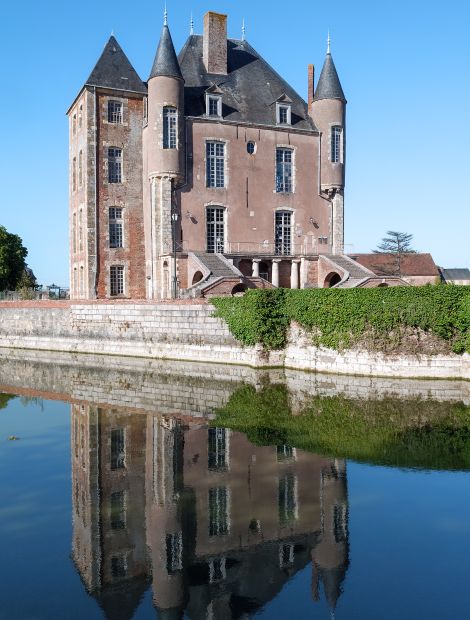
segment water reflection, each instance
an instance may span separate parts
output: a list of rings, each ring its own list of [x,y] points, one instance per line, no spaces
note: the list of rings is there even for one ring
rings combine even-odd
[[[108,618],[131,618],[144,592],[151,586],[153,603],[161,618],[181,618],[184,612],[190,618],[237,618],[251,616],[276,596],[292,576],[309,565],[312,572],[312,601],[319,601],[322,592],[331,608],[335,608],[348,567],[348,518],[346,468],[344,461],[326,458],[297,450],[289,445],[255,446],[243,434],[223,428],[212,428],[196,418],[180,418],[73,404],[71,426],[73,531],[72,556],[86,588],[96,599]]]

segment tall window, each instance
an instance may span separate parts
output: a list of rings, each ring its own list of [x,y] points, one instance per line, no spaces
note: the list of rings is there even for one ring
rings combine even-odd
[[[183,549],[182,532],[166,534],[166,566],[168,574],[172,574],[182,569],[183,565],[182,558]]]
[[[291,105],[285,105],[277,104],[277,123],[284,125],[291,125]]]
[[[208,428],[208,468],[211,470],[226,470],[228,466],[228,458],[229,454],[228,447],[228,442],[227,429],[223,428]]]
[[[124,266],[120,265],[112,265],[110,268],[110,295],[115,296],[124,294]]]
[[[79,106],[78,123],[78,128],[80,129],[82,128],[83,116],[83,105],[81,105]]]
[[[112,429],[111,434],[111,470],[122,469],[125,467],[125,428],[118,428],[116,429]]]
[[[334,507],[334,535],[336,543],[347,541],[347,506],[344,504],[336,504]]]
[[[277,211],[275,215],[275,253],[278,255],[291,255],[292,246],[292,213],[288,211]]]
[[[278,499],[279,517],[279,521],[281,525],[286,525],[297,519],[298,512],[297,501],[297,481],[295,476],[293,473],[289,472],[279,479]]]
[[[82,150],[79,151],[78,162],[78,186],[81,187],[83,182],[83,155]]]
[[[76,191],[77,183],[77,172],[76,168],[77,166],[76,157],[74,157],[72,161],[72,191],[74,192]]]
[[[123,120],[123,106],[122,102],[116,101],[110,100],[112,101],[108,101],[108,123],[122,124]]]
[[[225,186],[224,170],[225,168],[225,144],[220,142],[206,142],[206,185],[210,188],[221,188]]]
[[[229,532],[229,495],[227,487],[215,487],[209,489],[209,536],[215,536],[224,535]]]
[[[74,136],[76,135],[77,125],[77,116],[75,113],[72,118],[72,135]]]
[[[276,148],[276,192],[280,192],[289,193],[293,191],[292,174],[293,150],[286,148]]]
[[[175,149],[177,146],[177,109],[173,107],[167,107],[169,106],[163,108],[163,149]]]
[[[224,252],[224,208],[220,207],[208,207],[206,211],[207,242],[207,252],[212,253],[220,253]]]
[[[122,149],[111,147],[108,150],[108,179],[109,183],[122,183]]]
[[[126,512],[125,491],[119,491],[111,493],[110,510],[110,515],[111,529],[117,530],[120,529],[125,529],[126,525]]]
[[[222,100],[221,96],[207,95],[206,98],[206,115],[214,117],[222,117]]]
[[[77,249],[76,236],[76,213],[73,213],[72,220],[72,252],[76,254]]]
[[[332,126],[331,129],[331,163],[337,163],[341,161],[341,136],[342,130],[340,126]]]
[[[109,244],[111,248],[118,248],[123,247],[123,229],[122,208],[118,207],[110,207],[109,210]]]
[[[78,242],[79,252],[83,252],[83,211],[81,208],[79,211],[78,232]]]

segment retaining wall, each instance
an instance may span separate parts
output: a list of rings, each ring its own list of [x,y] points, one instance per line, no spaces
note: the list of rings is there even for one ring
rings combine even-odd
[[[188,303],[161,304],[137,303],[104,304],[100,303],[67,303],[50,306],[39,302],[22,303],[0,303],[0,347],[126,356],[246,365],[258,368],[283,366],[294,369],[363,376],[449,378],[470,380],[470,356],[387,355],[359,350],[337,351],[312,346],[308,334],[298,326],[291,327],[288,345],[284,351],[265,352],[261,346],[244,347],[233,337],[224,321],[213,316],[215,310],[210,304]]]

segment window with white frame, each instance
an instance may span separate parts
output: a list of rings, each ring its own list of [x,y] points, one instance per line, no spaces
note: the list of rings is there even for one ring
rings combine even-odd
[[[206,242],[207,252],[212,253],[224,253],[225,221],[225,209],[222,207],[207,207],[206,212],[206,236],[207,234]]]
[[[165,106],[163,109],[163,149],[173,149],[177,148],[177,108],[169,106]]]
[[[220,95],[206,94],[206,115],[213,117],[222,117],[222,98]]]
[[[110,248],[119,248],[123,247],[123,209],[120,207],[109,207],[109,244]]]
[[[115,124],[122,124],[123,120],[123,106],[122,102],[118,101],[110,100],[108,103],[108,122]]]
[[[341,160],[341,144],[342,130],[341,126],[331,126],[331,163],[339,163]]]
[[[111,430],[111,470],[121,469],[125,468],[125,428],[117,428]]]
[[[291,255],[292,251],[292,212],[288,211],[277,211],[275,214],[275,255]]]
[[[122,183],[122,149],[114,147],[108,147],[108,183]]]
[[[228,468],[229,455],[228,430],[224,428],[213,427],[208,429],[208,469],[215,471],[224,471]]]
[[[112,265],[110,268],[110,295],[115,296],[124,294],[124,266],[120,265]]]
[[[293,149],[277,147],[276,150],[276,192],[281,193],[291,193],[293,190]]]
[[[277,117],[277,124],[284,125],[291,125],[291,104],[285,104],[277,103],[276,107]]]
[[[225,185],[225,143],[221,142],[206,142],[206,186],[209,188],[223,188]]]
[[[209,495],[208,499],[209,509],[209,536],[218,536],[228,534],[229,530],[229,493],[228,488],[224,486],[214,487],[209,489]]]

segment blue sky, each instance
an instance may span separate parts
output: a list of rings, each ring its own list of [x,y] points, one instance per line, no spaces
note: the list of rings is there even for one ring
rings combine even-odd
[[[371,251],[389,228],[414,234],[414,249],[431,252],[436,262],[447,267],[470,266],[470,204],[468,188],[470,130],[468,120],[470,47],[469,42],[470,4],[467,0],[378,2],[373,0],[286,3],[272,0],[196,1],[167,0],[170,26],[177,51],[188,36],[191,10],[194,15],[196,33],[202,32],[202,17],[206,9],[229,13],[229,36],[240,38],[242,18],[246,20],[248,41],[305,97],[307,85],[307,64],[315,63],[317,79],[325,56],[327,30],[331,30],[333,56],[348,102],[345,242],[349,251]],[[1,10],[0,41],[2,95],[0,105],[2,124],[0,158],[0,223],[21,236],[29,251],[28,261],[41,283],[68,283],[67,125],[65,112],[90,73],[112,30],[143,80],[148,76],[161,29],[163,3],[88,0],[72,3],[56,0],[39,2],[27,1],[6,4]]]

